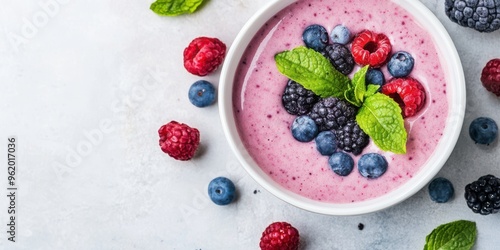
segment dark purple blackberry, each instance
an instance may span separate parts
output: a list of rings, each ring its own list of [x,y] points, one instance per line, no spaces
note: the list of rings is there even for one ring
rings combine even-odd
[[[462,26],[472,28],[481,32],[491,32],[500,28],[500,1],[496,0],[445,0],[445,12],[450,20]]]
[[[351,73],[355,65],[353,56],[352,55],[348,48],[343,45],[334,43],[334,44],[326,46],[325,50],[323,53],[324,56],[328,58],[333,66],[340,72],[345,75],[347,75]]]
[[[338,129],[344,126],[349,120],[353,120],[356,114],[357,109],[353,106],[347,102],[334,97],[330,97],[321,100],[314,105],[309,115],[315,122],[317,124],[320,131],[333,130]]]
[[[295,82],[296,81],[289,80],[285,88],[284,92],[282,96],[282,103],[284,107],[287,112],[293,115],[303,115],[308,113],[312,109],[313,105],[319,101],[320,97],[315,94],[311,91],[306,89],[301,85]]]
[[[474,213],[478,213],[482,215],[486,215],[496,213],[500,210],[500,179],[492,175],[486,175],[479,178],[478,180],[466,185],[465,190],[465,198],[468,206]]]
[[[355,120],[349,120],[342,128],[335,130],[335,134],[337,138],[337,147],[344,151],[353,153],[355,155],[359,155],[368,144],[369,140],[369,136],[361,129]]]

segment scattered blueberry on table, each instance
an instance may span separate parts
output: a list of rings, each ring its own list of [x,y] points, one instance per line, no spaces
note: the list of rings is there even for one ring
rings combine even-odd
[[[453,197],[454,193],[454,188],[452,183],[447,179],[443,177],[439,177],[434,179],[433,179],[428,186],[428,189],[431,200],[432,200],[438,203],[445,203],[447,202]]]
[[[471,123],[469,127],[469,134],[472,139],[475,143],[488,145],[495,141],[498,133],[498,127],[496,123],[493,119],[486,117],[481,117],[474,119]]]
[[[194,106],[199,107],[206,107],[214,103],[216,98],[216,93],[215,88],[212,83],[209,82],[205,80],[199,80],[192,84],[189,90],[188,95],[189,100]]]
[[[235,195],[236,188],[233,182],[229,179],[225,177],[217,177],[210,182],[208,186],[208,193],[210,198],[215,204],[220,205],[227,205],[231,203],[235,199],[236,193]]]

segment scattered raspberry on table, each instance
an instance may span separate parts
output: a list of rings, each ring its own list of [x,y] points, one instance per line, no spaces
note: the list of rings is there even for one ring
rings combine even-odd
[[[274,222],[268,226],[262,234],[260,245],[260,250],[297,250],[299,246],[299,231],[287,222]]]
[[[202,37],[198,37],[193,40],[185,49],[183,54],[184,58],[184,66],[189,73],[200,76],[204,76],[209,74],[214,71],[223,63],[226,51],[226,46],[223,42],[216,38]]]
[[[172,121],[160,127],[158,131],[160,137],[159,144],[163,152],[167,153],[170,156],[177,160],[186,161],[192,159],[199,145],[200,139],[200,134],[198,130],[189,126],[185,124],[179,123],[175,121]]]
[[[482,71],[481,77],[481,81],[484,87],[489,91],[493,93],[498,96],[500,96],[500,59],[496,58],[489,61],[485,66]]]

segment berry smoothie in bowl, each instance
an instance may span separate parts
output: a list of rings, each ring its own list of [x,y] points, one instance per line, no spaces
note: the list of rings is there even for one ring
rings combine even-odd
[[[337,215],[353,215],[377,211],[398,203],[411,196],[429,182],[442,167],[453,150],[461,129],[465,107],[465,84],[461,64],[455,48],[448,34],[433,14],[418,1],[374,0],[368,5],[362,0],[318,1],[304,0],[272,2],[246,24],[231,47],[223,67],[219,92],[220,113],[224,131],[232,149],[248,173],[262,186],[278,197],[300,208],[319,213]]]

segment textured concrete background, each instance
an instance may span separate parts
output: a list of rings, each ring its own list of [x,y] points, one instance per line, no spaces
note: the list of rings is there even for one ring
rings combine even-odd
[[[444,15],[444,0],[421,0],[440,19],[454,40],[464,66],[468,94],[465,124],[456,148],[438,176],[449,178],[455,185],[456,197],[447,204],[437,204],[431,201],[425,188],[404,202],[381,212],[360,216],[343,217],[314,214],[286,204],[263,189],[243,170],[231,152],[221,129],[217,104],[202,110],[192,106],[187,99],[187,91],[191,83],[200,79],[186,72],[182,65],[182,50],[194,38],[200,36],[214,36],[230,45],[247,19],[269,1],[261,0],[211,0],[196,14],[173,18],[160,17],[149,10],[150,0],[56,0],[18,1],[0,0],[0,151],[2,156],[7,150],[7,137],[16,135],[18,143],[16,244],[7,240],[8,201],[4,194],[0,198],[0,249],[257,249],[261,232],[273,221],[288,221],[300,230],[303,249],[421,249],[429,232],[440,224],[459,219],[476,220],[478,228],[477,249],[496,249],[500,244],[498,233],[500,215],[482,216],[471,213],[463,200],[464,186],[482,175],[491,173],[500,176],[498,165],[500,148],[496,143],[487,148],[475,145],[467,135],[468,124],[476,117],[486,115],[500,122],[500,100],[480,86],[479,76],[482,68],[490,58],[500,57],[500,32],[484,34],[455,25]],[[171,120],[177,120],[198,128],[202,136],[202,149],[197,158],[189,162],[178,162],[163,154],[158,147],[157,128]],[[227,176],[236,183],[239,198],[236,203],[222,208],[212,204],[205,192],[210,180],[219,175]],[[6,159],[2,157],[0,183],[7,195]],[[220,69],[216,74],[203,78],[218,83]],[[364,230],[358,230],[358,223],[365,224]]]

